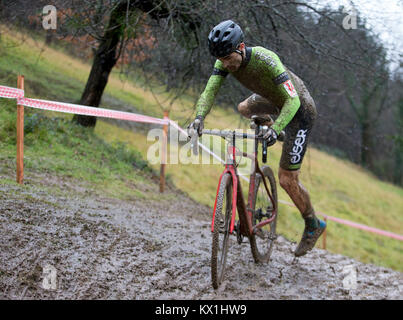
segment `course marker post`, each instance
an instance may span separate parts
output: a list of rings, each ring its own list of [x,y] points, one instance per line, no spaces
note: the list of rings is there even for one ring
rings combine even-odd
[[[24,106],[17,104],[17,156],[16,161],[17,161],[16,165],[17,175],[17,183],[23,184],[24,172],[24,165],[23,161],[24,153]],[[24,90],[24,76],[20,75],[18,77],[17,85],[18,89]]]

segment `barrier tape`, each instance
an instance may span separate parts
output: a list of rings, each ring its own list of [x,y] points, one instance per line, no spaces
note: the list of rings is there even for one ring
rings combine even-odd
[[[331,216],[329,216],[321,212],[315,211],[315,215],[316,214],[320,215],[329,220],[355,228],[374,233],[388,237],[403,241],[403,236],[401,235],[375,228],[364,225],[339,218]],[[279,200],[279,202],[283,203],[283,204],[291,206],[296,207],[294,204],[283,200]]]
[[[86,106],[67,103],[43,100],[26,98],[24,96],[24,90],[2,86],[0,86],[0,97],[17,99],[17,104],[29,107],[46,110],[66,113],[83,115],[100,117],[147,123],[152,123],[162,125],[168,124],[167,120],[147,116],[139,114],[107,109]]]
[[[201,143],[199,141],[198,145],[204,150],[218,160],[223,164],[225,164],[225,161],[218,156],[208,148]],[[176,128],[187,137],[188,135],[189,134],[174,122],[175,121],[169,120],[169,123],[175,127]]]
[[[24,90],[5,86],[0,86],[0,97],[7,98],[13,98],[15,99],[20,98],[24,96]]]
[[[4,98],[17,99],[17,104],[29,107],[53,111],[60,112],[92,116],[118,119],[123,120],[138,122],[153,123],[162,125],[171,124],[181,132],[187,136],[187,132],[170,119],[161,119],[138,114],[113,110],[100,108],[91,107],[73,104],[36,99],[24,98],[24,90],[5,86],[0,86],[0,98]],[[387,237],[403,241],[403,236],[390,232],[349,221],[324,214],[320,212],[315,212],[318,214],[329,220],[355,228],[370,232]],[[225,165],[225,161],[201,143],[198,143],[200,147]],[[279,202],[290,206],[296,207],[295,205],[283,200],[279,200]],[[243,179],[248,182],[247,178],[243,176],[239,176]]]
[[[120,111],[113,110],[79,105],[64,103],[43,100],[24,98],[17,99],[17,104],[23,105],[29,107],[59,112],[92,116],[125,120],[137,122],[153,123],[163,125],[168,123],[168,121],[143,115]]]

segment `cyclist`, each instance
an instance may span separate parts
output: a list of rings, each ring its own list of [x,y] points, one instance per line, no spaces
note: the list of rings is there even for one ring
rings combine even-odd
[[[299,210],[305,222],[305,227],[302,238],[295,251],[295,256],[302,256],[312,249],[320,236],[326,228],[326,223],[316,217],[308,192],[299,180],[300,169],[307,146],[312,127],[317,114],[315,104],[302,80],[284,66],[277,55],[273,52],[260,46],[252,47],[247,47],[243,41],[243,33],[239,25],[229,19],[220,23],[212,29],[208,37],[208,42],[210,53],[217,58],[212,74],[196,105],[196,119],[188,126],[196,129],[200,137],[203,126],[203,121],[211,109],[215,98],[226,76],[230,74],[254,93],[238,105],[238,111],[244,116],[250,119],[252,115],[259,115],[263,116],[278,115],[277,120],[269,122],[270,128],[264,136],[269,146],[275,143],[280,132],[285,129],[286,135],[283,145],[279,171],[279,180],[281,187],[285,190]]]

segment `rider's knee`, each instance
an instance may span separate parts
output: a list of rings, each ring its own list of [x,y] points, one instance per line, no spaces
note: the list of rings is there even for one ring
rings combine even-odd
[[[242,101],[242,102],[238,104],[238,110],[243,116],[248,117],[249,113],[248,111],[247,100],[246,100]]]

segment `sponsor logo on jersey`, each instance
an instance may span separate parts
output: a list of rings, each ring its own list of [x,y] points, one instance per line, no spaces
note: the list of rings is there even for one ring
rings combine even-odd
[[[287,81],[283,83],[283,87],[285,88],[287,92],[291,97],[295,97],[299,95],[298,94],[291,81],[292,80],[287,80]]]
[[[256,59],[262,61],[271,67],[273,67],[273,68],[277,65],[273,59],[273,58],[268,55],[265,54],[258,51],[255,54]]]
[[[296,138],[294,142],[294,145],[290,154],[292,156],[291,161],[292,164],[296,164],[300,162],[301,158],[301,153],[303,149],[303,146],[305,142],[306,138],[306,134],[308,130],[302,130],[302,129],[298,131]]]

